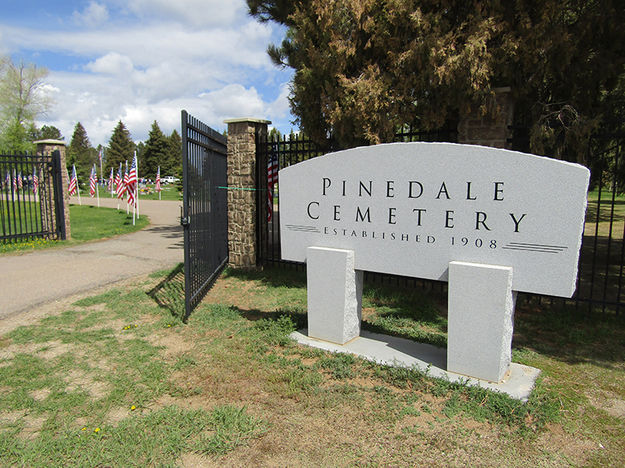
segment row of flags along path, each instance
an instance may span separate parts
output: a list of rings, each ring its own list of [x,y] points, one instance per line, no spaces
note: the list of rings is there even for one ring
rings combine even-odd
[[[126,198],[127,202],[126,211],[129,215],[131,205],[133,210],[133,226],[139,217],[138,176],[138,164],[137,157],[135,152],[130,168],[128,170],[128,163],[126,160],[126,170],[122,174],[122,163],[120,162],[119,168],[116,176],[114,178],[114,171],[112,167],[108,183],[108,187],[112,198],[116,195],[119,201]],[[69,181],[68,189],[70,195],[77,195],[79,200],[79,204],[81,204],[80,192],[75,165],[72,165],[72,174]],[[99,199],[99,191],[97,179],[96,167],[94,163],[89,180],[90,196],[97,197],[98,207],[100,206]],[[157,172],[155,190],[159,192],[159,201],[161,198],[161,194],[160,165]],[[100,157],[100,165],[102,165],[101,156]],[[121,208],[118,202],[118,210]]]

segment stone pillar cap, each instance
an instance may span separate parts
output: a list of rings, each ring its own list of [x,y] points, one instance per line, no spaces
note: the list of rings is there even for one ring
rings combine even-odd
[[[50,139],[46,139],[44,140],[39,140],[32,142],[35,144],[44,144],[57,145],[61,145],[66,146],[67,143],[63,140]]]
[[[225,122],[223,123],[230,124],[248,122],[253,123],[266,124],[268,125],[272,123],[272,122],[268,120],[255,118],[244,117],[242,118],[227,119],[223,121]]]

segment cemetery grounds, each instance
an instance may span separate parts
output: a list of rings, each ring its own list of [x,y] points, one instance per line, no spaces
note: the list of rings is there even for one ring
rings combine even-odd
[[[332,354],[295,344],[287,335],[305,322],[306,298],[304,273],[293,270],[268,270],[250,273],[227,269],[186,324],[182,323],[182,266],[53,304],[17,324],[1,324],[0,346],[0,466],[131,465],[154,466],[531,466],[619,466],[625,456],[625,334],[622,319],[586,315],[544,306],[518,306],[512,360],[542,369],[536,390],[526,404],[492,392],[447,383],[418,372],[376,365],[348,355]],[[413,290],[399,290],[383,285],[366,285],[363,300],[363,328],[445,346],[445,305]]]

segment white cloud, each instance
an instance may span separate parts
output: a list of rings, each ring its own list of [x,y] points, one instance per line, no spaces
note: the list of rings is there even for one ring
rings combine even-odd
[[[216,26],[235,22],[243,16],[246,8],[243,0],[147,0],[123,0],[123,5],[129,10],[140,18],[157,19],[168,18],[172,20],[186,24],[203,27]]]
[[[131,73],[134,69],[133,63],[129,57],[115,52],[111,52],[86,65],[87,69],[95,73],[101,73],[111,75],[126,75]]]
[[[109,13],[106,5],[101,4],[94,1],[91,1],[87,7],[82,12],[74,11],[73,15],[74,22],[79,25],[84,25],[89,27],[93,27],[101,24],[107,21],[109,17]]]
[[[185,109],[219,131],[224,129],[223,119],[246,116],[270,119],[275,125],[288,124],[289,116],[287,81],[289,73],[275,69],[265,52],[267,44],[276,40],[276,28],[269,24],[260,24],[247,15],[244,0],[98,0],[90,2],[83,10],[74,13],[73,19],[98,25],[90,28],[54,29],[47,30],[0,23],[0,50],[6,49],[13,54],[29,51],[63,58],[63,65],[47,64],[50,72],[46,94],[54,98],[55,104],[49,113],[38,124],[56,125],[68,141],[78,120],[83,124],[93,145],[107,144],[118,120],[125,122],[135,141],[146,140],[152,123],[156,119],[163,130],[167,134],[180,127],[180,110]]]

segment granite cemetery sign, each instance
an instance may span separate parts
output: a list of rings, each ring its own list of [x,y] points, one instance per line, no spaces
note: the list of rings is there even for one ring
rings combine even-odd
[[[363,270],[449,281],[448,370],[496,382],[503,379],[510,362],[514,292],[521,291],[568,297],[574,294],[578,259],[584,223],[589,171],[581,166],[552,159],[494,148],[444,143],[396,143],[346,150],[306,161],[281,170],[279,176],[282,259],[308,262],[309,336],[343,344],[358,336],[360,329],[360,301]]]

